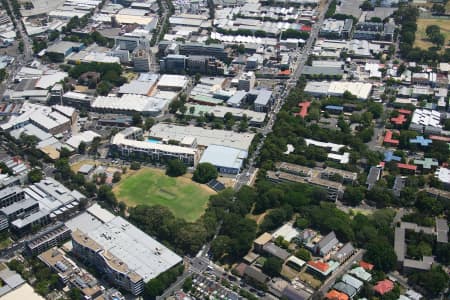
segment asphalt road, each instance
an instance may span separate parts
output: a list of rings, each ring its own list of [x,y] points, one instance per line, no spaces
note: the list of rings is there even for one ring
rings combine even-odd
[[[23,53],[18,55],[13,63],[9,66],[7,70],[8,74],[8,78],[4,82],[0,84],[0,95],[2,96],[11,83],[13,83],[15,77],[19,69],[23,66],[30,62],[33,56],[31,41],[27,34],[26,30],[24,28],[21,18],[17,18],[13,13],[12,15],[16,22],[16,31],[19,31],[22,37],[21,41],[22,40],[24,44],[24,49]],[[12,3],[8,0],[8,4],[12,9]]]

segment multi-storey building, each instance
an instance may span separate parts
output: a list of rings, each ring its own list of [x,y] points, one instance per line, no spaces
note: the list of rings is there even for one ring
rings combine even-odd
[[[66,226],[60,222],[55,225],[37,234],[33,239],[29,240],[26,244],[26,252],[32,255],[37,255],[71,238],[71,230]]]
[[[189,147],[185,147],[160,143],[160,142],[143,141],[143,133],[142,129],[135,127],[130,127],[118,133],[111,139],[112,150],[122,156],[127,157],[134,157],[144,159],[149,159],[157,161],[162,161],[168,159],[178,159],[191,166],[195,166],[199,159],[199,153],[197,149]]]
[[[182,262],[182,258],[161,244],[121,217],[115,216],[96,205],[94,205],[81,215],[72,220],[68,226],[73,228],[72,236],[73,252],[77,257],[94,266],[113,284],[136,295],[142,294],[145,283]]]

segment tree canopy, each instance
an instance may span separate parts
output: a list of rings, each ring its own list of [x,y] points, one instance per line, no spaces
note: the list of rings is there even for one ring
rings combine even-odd
[[[193,180],[200,183],[206,183],[213,179],[216,179],[218,175],[218,172],[216,167],[210,163],[199,163],[193,175]]]
[[[172,159],[174,160],[170,160],[167,162],[166,171],[166,175],[173,177],[176,177],[181,176],[185,174],[187,170],[187,167],[181,160],[177,159]]]

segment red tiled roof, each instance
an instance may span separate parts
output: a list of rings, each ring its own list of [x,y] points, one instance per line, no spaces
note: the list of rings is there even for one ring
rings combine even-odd
[[[309,265],[321,271],[322,272],[326,272],[328,270],[329,266],[327,263],[320,261],[309,261],[308,264]]]
[[[393,134],[392,131],[388,130],[387,130],[385,135],[384,140],[385,143],[389,143],[392,144],[397,145],[399,144],[399,140],[392,139]]]
[[[360,266],[364,269],[368,271],[371,271],[374,267],[374,265],[367,262],[361,260],[359,263]]]
[[[297,116],[301,116],[303,118],[307,116],[308,114],[308,109],[311,103],[310,101],[305,101],[307,102],[302,102],[297,105],[301,108],[299,112],[294,114]]]
[[[301,27],[301,31],[305,31],[310,32],[312,28],[311,27],[311,26],[304,25]]]
[[[428,137],[432,140],[435,140],[447,142],[450,142],[450,137],[439,136],[435,135],[431,135]]]
[[[386,279],[382,281],[379,281],[373,288],[378,294],[383,295],[391,291],[394,287],[394,285],[392,281]]]
[[[412,112],[412,111],[405,109],[398,109],[397,111],[402,114],[410,115]]]
[[[402,125],[407,119],[404,114],[400,114],[396,117],[391,118],[391,122],[392,122],[397,125]]]
[[[291,74],[291,72],[288,68],[287,70],[281,71],[277,74],[279,75],[283,75],[287,76]]]
[[[339,292],[335,290],[331,290],[326,294],[325,298],[329,300],[348,300],[349,298],[346,294]]]
[[[397,167],[401,169],[411,170],[415,171],[417,170],[417,166],[408,164],[401,163],[397,163]]]

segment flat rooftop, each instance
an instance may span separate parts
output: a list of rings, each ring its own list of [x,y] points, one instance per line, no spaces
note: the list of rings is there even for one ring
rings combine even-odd
[[[160,139],[167,140],[175,140],[180,141],[189,136],[195,137],[199,145],[205,146],[214,145],[212,144],[235,148],[247,151],[255,134],[251,133],[238,133],[230,131],[213,129],[206,129],[194,126],[181,126],[163,123],[159,123],[150,128],[150,136]]]
[[[146,234],[136,227],[121,217],[113,215],[101,208],[95,203],[90,209],[67,222],[66,225],[74,231],[82,232],[90,238],[96,246],[100,246],[104,251],[122,261],[128,267],[128,271],[136,273],[146,282],[157,276],[181,262],[182,258],[160,243]]]
[[[234,169],[241,169],[244,159],[247,158],[248,154],[247,152],[240,149],[216,145],[210,145],[204,152],[201,158],[200,163],[208,162],[212,164],[217,167],[229,168]]]

